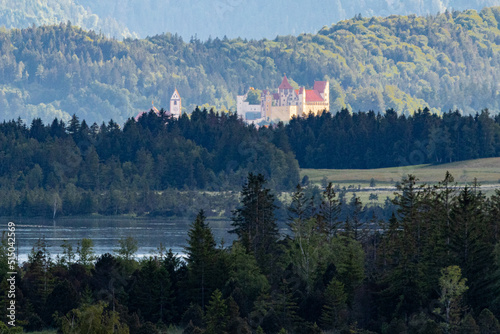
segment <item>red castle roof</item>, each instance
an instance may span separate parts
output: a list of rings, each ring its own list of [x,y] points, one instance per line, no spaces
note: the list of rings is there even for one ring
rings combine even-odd
[[[326,87],[327,82],[325,81],[315,81],[313,89],[319,92],[324,92],[324,91]]]
[[[306,102],[324,102],[324,100],[321,96],[320,93],[315,90],[306,90]],[[295,90],[295,92],[298,96],[299,94],[299,90]],[[301,89],[302,91],[302,88]]]
[[[282,81],[282,82],[278,88],[281,89],[293,89],[293,88],[289,83],[287,79],[286,75],[285,75]]]

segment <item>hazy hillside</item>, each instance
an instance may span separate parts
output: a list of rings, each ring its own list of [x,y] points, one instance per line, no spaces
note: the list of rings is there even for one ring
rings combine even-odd
[[[203,41],[210,36],[221,38],[226,35],[230,38],[274,38],[278,35],[299,34],[304,32],[314,33],[323,26],[361,14],[363,16],[387,16],[393,14],[415,14],[419,15],[434,14],[448,10],[481,9],[486,6],[500,5],[500,0],[426,0],[414,1],[392,0],[342,0],[324,1],[316,0],[302,1],[294,0],[254,1],[232,0],[218,0],[214,1],[192,0],[179,1],[151,0],[136,1],[132,0],[112,1],[74,0],[102,17],[111,17],[123,23],[132,31],[136,32],[142,37],[151,36],[164,32],[179,33],[185,40],[196,35]]]
[[[352,109],[382,111],[391,107],[400,113],[410,113],[427,106],[434,112],[443,112],[457,108],[467,113],[474,113],[486,107],[496,114],[500,109],[499,87],[500,77],[500,6],[480,11],[450,12],[437,16],[393,16],[386,18],[358,18],[344,21],[313,34],[279,37],[273,40],[211,39],[205,42],[195,39],[188,43],[170,34],[156,36],[142,40],[111,40],[102,35],[63,25],[0,32],[0,120],[20,116],[28,121],[37,116],[49,122],[56,116],[67,120],[73,112],[90,122],[114,120],[121,124],[129,117],[150,108],[152,99],[157,107],[167,107],[172,91],[177,87],[183,99],[183,106],[188,113],[197,105],[207,104],[234,109],[236,94],[242,93],[251,86],[259,88],[276,88],[285,72],[300,85],[311,86],[314,80],[330,80],[332,112],[347,107]]]
[[[230,38],[274,38],[278,35],[297,35],[301,33],[314,33],[323,26],[356,16],[360,14],[365,17],[414,14],[419,15],[437,14],[446,10],[458,10],[473,9],[480,10],[484,7],[500,5],[500,0],[421,0],[417,1],[387,0],[368,1],[364,0],[341,0],[327,1],[311,0],[306,2],[295,0],[259,1],[227,0],[208,1],[196,0],[175,1],[169,0],[151,0],[135,1],[131,0],[111,1],[83,0],[18,0],[14,1],[0,0],[0,26],[4,25],[8,28],[23,28],[33,25],[54,24],[69,21],[85,29],[92,29],[117,38],[133,36],[141,37],[152,36],[166,32],[177,33],[188,41],[193,35],[205,41],[209,36],[222,38],[226,35]]]
[[[74,24],[88,30],[100,31],[106,35],[112,37],[120,38],[127,37],[136,37],[136,35],[129,32],[127,27],[117,19],[109,17],[103,18],[93,13],[90,9],[86,9],[82,6],[73,0],[0,0],[0,26],[4,26],[7,28],[25,28],[34,25],[38,26],[43,25],[57,24],[64,22],[70,21]]]

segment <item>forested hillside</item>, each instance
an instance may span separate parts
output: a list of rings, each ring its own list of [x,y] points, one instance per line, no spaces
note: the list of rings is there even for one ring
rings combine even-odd
[[[274,193],[268,188],[263,176],[250,173],[241,190],[240,203],[233,212],[232,223],[237,240],[230,245],[218,246],[202,209],[193,221],[187,234],[184,261],[160,244],[154,255],[137,261],[138,242],[132,237],[120,239],[113,253],[96,256],[91,239],[61,241],[62,254],[51,256],[44,237],[35,242],[26,263],[18,267],[15,281],[17,326],[29,331],[56,328],[63,334],[88,332],[125,334],[194,333],[218,334],[222,333],[311,334],[333,333],[384,334],[428,334],[471,333],[491,334],[500,332],[500,281],[499,236],[500,190],[488,199],[474,187],[458,188],[450,174],[443,175],[443,181],[434,186],[417,185],[414,176],[407,176],[398,187],[394,203],[396,211],[388,222],[373,217],[367,224],[359,221],[364,210],[358,198],[353,198],[355,208],[344,220],[339,214],[345,210],[331,183],[317,195],[318,204],[301,187],[297,187],[288,210],[288,231],[278,230]],[[0,294],[0,304],[6,309],[9,276],[7,236],[3,234],[0,245],[0,277],[5,287]],[[0,329],[10,320],[3,312],[0,316]]]
[[[268,1],[218,0],[213,2],[200,0],[168,1],[162,0],[145,0],[139,1],[131,0],[109,1],[85,0],[18,0],[14,1],[0,0],[0,26],[19,28],[25,28],[33,24],[58,24],[69,20],[80,27],[101,31],[107,35],[119,38],[134,35],[144,38],[167,32],[176,33],[187,40],[194,36],[206,41],[209,37],[250,38],[256,39],[265,38],[274,38],[278,35],[297,35],[301,33],[314,33],[323,26],[360,15],[367,17],[373,16],[404,15],[412,14],[423,15],[442,13],[446,10],[462,10],[471,9],[480,10],[485,7],[500,5],[500,0],[422,0],[418,1],[388,0],[345,0],[329,1],[311,0],[306,3],[298,0],[280,1]]]
[[[178,33],[186,39],[196,35],[204,41],[211,36],[221,38],[226,35],[231,38],[274,38],[278,35],[309,33],[315,32],[323,26],[353,17],[359,14],[366,17],[379,16],[415,14],[419,15],[434,14],[448,10],[482,9],[482,7],[500,5],[499,0],[445,0],[397,1],[383,0],[370,1],[364,0],[344,0],[332,1],[310,0],[305,3],[297,0],[281,1],[271,1],[259,0],[250,2],[241,0],[221,0],[210,2],[199,0],[188,0],[180,2],[156,0],[146,0],[139,2],[131,0],[122,0],[118,6],[107,1],[85,0],[75,1],[103,17],[112,17],[126,24],[128,28],[143,37],[155,35],[162,32]],[[146,22],[154,22],[154,24],[143,24]]]
[[[499,86],[500,64],[500,6],[480,11],[450,12],[437,16],[393,16],[386,18],[358,18],[342,22],[313,35],[285,36],[271,40],[211,39],[205,42],[194,39],[187,44],[179,37],[168,34],[155,36],[147,39],[118,41],[65,24],[0,32],[0,119],[11,119],[20,116],[28,122],[36,116],[48,122],[57,117],[67,121],[73,113],[90,123],[113,120],[122,125],[127,118],[150,108],[152,99],[157,107],[166,107],[175,86],[181,94],[185,111],[192,111],[196,105],[211,104],[219,107],[234,108],[236,94],[242,93],[251,86],[259,88],[277,88],[284,72],[300,85],[311,86],[314,80],[330,80],[332,112],[347,107],[355,111],[395,109],[398,113],[411,113],[426,106],[435,112],[445,112],[450,109],[473,113],[487,107],[493,114],[500,110]]]
[[[141,117],[138,122],[131,118],[122,129],[113,121],[100,125],[90,125],[74,116],[67,124],[57,119],[46,125],[39,119],[32,120],[29,127],[20,120],[0,123],[0,213],[9,216],[45,216],[87,214],[188,215],[199,208],[210,210],[209,215],[229,214],[232,198],[221,205],[225,193],[239,188],[248,172],[255,171],[264,174],[273,190],[290,191],[299,183],[299,168],[367,168],[390,167],[500,156],[500,115],[493,119],[486,111],[474,116],[462,116],[458,113],[447,113],[441,118],[424,110],[410,117],[398,116],[393,110],[377,116],[372,112],[359,112],[352,115],[346,110],[334,115],[326,113],[319,117],[292,120],[290,124],[258,129],[244,124],[236,115],[196,109],[189,118],[185,113],[178,121],[162,113],[160,117],[151,112]],[[343,202],[348,202],[345,191],[339,195]],[[214,192],[211,196],[199,195],[206,191]]]
[[[85,8],[76,1],[72,0],[18,0],[14,1],[4,0],[0,0],[0,26],[8,28],[26,28],[31,26],[50,25],[70,21],[74,24],[87,30],[100,31],[109,37],[123,38],[137,36],[131,33],[123,23],[119,23],[116,19],[108,17],[100,17],[93,13],[89,8]]]
[[[298,164],[292,152],[279,149],[275,144],[252,127],[248,127],[234,115],[210,113],[195,109],[190,119],[185,115],[176,121],[163,113],[159,117],[152,112],[140,118],[138,122],[130,119],[121,130],[113,120],[101,126],[90,125],[74,116],[67,125],[55,119],[51,124],[43,124],[40,119],[33,120],[29,128],[21,122],[8,122],[0,125],[0,155],[2,162],[0,169],[0,209],[2,215],[49,216],[99,213],[104,214],[138,214],[183,215],[184,208],[191,206],[196,193],[173,196],[172,190],[206,190],[222,192],[238,189],[249,171],[257,171],[269,178],[271,187],[280,190],[290,190],[300,181]],[[196,202],[212,202],[217,199],[217,194]]]

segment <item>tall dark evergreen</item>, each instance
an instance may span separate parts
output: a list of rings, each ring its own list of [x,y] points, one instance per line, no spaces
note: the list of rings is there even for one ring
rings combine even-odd
[[[474,189],[466,186],[458,195],[452,208],[450,216],[452,224],[451,231],[451,248],[456,262],[462,268],[463,276],[469,280],[469,289],[466,294],[466,300],[468,304],[476,310],[482,309],[488,306],[494,297],[491,293],[490,289],[492,282],[490,281],[493,267],[493,244],[489,241],[491,234],[485,215],[485,201],[482,194]]]
[[[264,272],[269,273],[273,260],[273,254],[274,248],[279,237],[278,229],[274,211],[277,207],[274,203],[275,198],[270,189],[264,188],[266,180],[262,174],[256,175],[250,172],[241,192],[241,207],[237,209],[233,212],[233,220],[232,225],[234,228],[231,232],[236,233],[246,250],[254,255]]]
[[[191,290],[191,301],[200,304],[203,310],[209,298],[215,288],[212,283],[218,278],[214,277],[215,272],[216,254],[217,253],[215,241],[211,229],[205,221],[206,219],[204,212],[200,210],[188,233],[188,246],[186,247],[188,271],[188,276]]]

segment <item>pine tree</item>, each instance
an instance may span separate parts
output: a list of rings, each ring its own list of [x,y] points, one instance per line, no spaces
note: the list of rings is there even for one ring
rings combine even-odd
[[[456,263],[462,268],[463,274],[469,280],[469,289],[466,295],[466,303],[474,309],[481,309],[488,306],[494,297],[489,293],[492,286],[490,266],[493,262],[493,245],[489,241],[491,237],[491,232],[488,228],[487,220],[485,218],[485,201],[483,195],[466,186],[460,193],[456,199],[450,214],[450,218],[452,223],[451,232],[452,233],[450,246]]]
[[[237,234],[239,239],[246,250],[254,255],[262,269],[264,273],[269,273],[271,269],[273,261],[273,252],[277,241],[279,237],[276,219],[274,215],[274,211],[276,207],[274,203],[274,195],[271,194],[270,190],[263,187],[266,181],[262,174],[255,175],[249,172],[248,178],[243,187],[241,194],[241,202],[242,206],[233,212],[232,225],[234,228],[231,232]]]
[[[347,307],[346,303],[347,299],[343,283],[334,278],[329,283],[325,292],[325,304],[321,316],[321,323],[323,328],[327,330],[334,330],[341,331],[347,324]]]
[[[222,334],[226,333],[226,327],[229,320],[229,315],[226,302],[222,297],[220,290],[216,289],[213,293],[204,317],[204,321],[206,325],[206,329],[205,333],[210,334]]]
[[[483,334],[500,334],[500,324],[498,320],[494,315],[489,309],[485,308],[481,312],[478,318],[478,324],[480,329],[480,333]]]
[[[480,334],[479,329],[479,327],[473,317],[470,313],[463,319],[458,332],[460,334]]]
[[[205,297],[214,287],[210,285],[214,277],[210,277],[213,273],[216,254],[215,241],[211,229],[205,221],[206,218],[203,210],[201,210],[192,224],[188,233],[188,245],[186,248],[189,279],[190,288],[194,289],[193,300],[201,304],[203,310],[205,307]]]
[[[388,299],[381,303],[383,307],[387,307],[389,311],[401,316],[407,316],[417,310],[425,298],[423,283],[422,258],[422,248],[424,244],[421,215],[422,211],[422,191],[416,185],[416,178],[410,174],[398,187],[399,192],[394,200],[394,204],[398,205],[398,217],[392,217],[387,235],[384,239],[387,244],[381,249],[386,250],[385,259],[388,271],[382,277],[383,285],[387,287],[382,293],[383,297]]]
[[[341,205],[339,199],[337,199],[333,184],[329,182],[324,191],[322,195],[322,201],[319,208],[318,221],[318,226],[325,226],[326,233],[331,236],[333,236],[337,233],[338,225],[339,227],[338,217],[340,213],[340,207]]]
[[[173,315],[172,305],[174,301],[172,295],[170,278],[166,268],[157,261],[151,258],[143,260],[140,270],[136,271],[133,276],[133,284],[129,296],[130,303],[129,303],[131,311],[139,311],[145,320],[155,323],[161,321],[168,324],[172,319]]]

